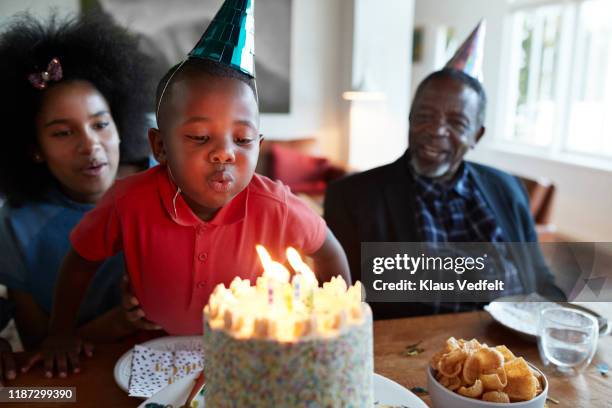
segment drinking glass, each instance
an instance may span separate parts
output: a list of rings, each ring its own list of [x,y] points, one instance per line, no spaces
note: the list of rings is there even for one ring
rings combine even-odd
[[[541,357],[545,365],[552,364],[558,372],[569,375],[574,375],[579,373],[589,365],[596,351],[599,331],[598,322],[594,316],[578,310],[561,307],[555,307],[541,310],[538,329],[538,346]]]

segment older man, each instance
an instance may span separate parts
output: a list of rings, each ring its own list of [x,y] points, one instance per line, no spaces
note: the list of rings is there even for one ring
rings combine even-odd
[[[464,160],[465,154],[476,145],[485,133],[484,122],[486,103],[485,92],[477,79],[457,69],[446,68],[430,75],[418,86],[410,113],[409,146],[403,156],[393,163],[342,179],[329,186],[325,202],[325,219],[347,253],[353,280],[361,279],[360,251],[362,242],[490,242],[494,243],[521,242],[538,242],[525,191],[519,180],[505,172]],[[506,250],[500,254],[500,266],[506,286],[505,295],[537,292],[556,298],[562,298],[539,250],[534,251],[530,249]],[[471,309],[474,305],[434,303],[372,303],[376,319]]]

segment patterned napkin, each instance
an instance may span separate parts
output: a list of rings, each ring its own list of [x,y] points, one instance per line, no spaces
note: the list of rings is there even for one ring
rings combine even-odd
[[[149,398],[160,390],[168,385],[193,372],[198,371],[203,369],[203,363],[202,350],[159,350],[137,345],[133,349],[132,366],[129,389],[129,396]]]

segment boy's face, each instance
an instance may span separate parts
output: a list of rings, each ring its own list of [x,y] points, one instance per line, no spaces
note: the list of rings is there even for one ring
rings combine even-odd
[[[228,203],[248,185],[255,170],[261,141],[258,130],[259,120],[257,103],[253,92],[248,85],[237,79],[216,77],[203,74],[183,75],[169,84],[172,88],[164,102],[165,107],[160,115],[160,130],[151,129],[150,140],[154,154],[159,162],[167,165],[176,184],[182,190],[184,199],[200,219],[210,220],[216,211]]]

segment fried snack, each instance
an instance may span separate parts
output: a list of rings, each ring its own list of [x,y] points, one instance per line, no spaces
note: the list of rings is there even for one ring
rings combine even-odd
[[[438,365],[440,361],[445,354],[447,354],[447,351],[442,351],[435,353],[430,362],[430,365],[432,369],[437,371],[438,369]]]
[[[503,367],[498,367],[494,373],[488,374],[481,374],[479,378],[482,382],[485,390],[492,391],[502,391],[507,385],[507,378],[506,373]]]
[[[466,359],[463,368],[462,376],[464,384],[469,385],[473,385],[478,378],[480,373],[480,367],[478,359],[477,360],[473,354]]]
[[[487,392],[482,395],[482,401],[501,403],[507,403],[511,402],[507,394],[503,392],[499,391],[491,391]]]
[[[506,403],[532,400],[543,391],[545,380],[539,372],[532,369],[522,357],[517,357],[504,345],[490,347],[486,344],[482,344],[475,339],[468,341],[451,337],[446,342],[444,349],[433,356],[430,364],[439,383],[448,389],[466,397],[480,399],[484,401]]]
[[[512,401],[527,401],[533,399],[536,395],[537,397],[538,381],[534,376],[530,376],[526,377],[521,377],[513,379],[509,379],[507,387],[504,390],[509,396]]]
[[[448,389],[452,391],[454,391],[461,387],[462,384],[458,376],[452,377],[447,377],[443,375],[439,378],[440,385],[441,384]]]
[[[454,338],[455,337],[450,337],[446,343],[446,347],[441,351],[437,353],[432,357],[431,364],[432,369],[438,370],[438,365],[440,360],[447,354],[452,351],[456,349],[462,349],[461,343]]]
[[[474,398],[478,398],[482,395],[483,391],[483,385],[482,383],[479,379],[475,381],[475,383],[471,387],[467,388],[463,386],[459,388],[458,393],[464,396]]]
[[[486,373],[494,373],[499,368],[503,366],[504,358],[500,352],[496,350],[483,345],[480,349],[471,352],[471,354],[466,359],[463,370],[463,378],[464,382],[471,385],[476,381],[481,374]]]
[[[466,341],[462,339],[458,341],[460,345],[461,344],[463,349],[469,353],[476,351],[483,347],[476,339],[473,339],[469,341]]]
[[[504,364],[504,368],[509,378],[513,378],[529,376],[533,374],[530,367],[522,357],[515,358],[515,359]]]
[[[537,394],[537,389],[539,382],[537,378],[533,375],[532,371],[524,359],[521,357],[513,360],[505,364],[504,366],[508,379],[508,383],[505,389],[505,391],[512,401],[526,401],[534,398]]]
[[[496,371],[499,368],[503,366],[504,362],[504,357],[500,352],[493,348],[483,347],[474,353],[475,358],[479,361],[481,372],[488,373]]]
[[[532,369],[531,368],[532,373],[534,376],[538,381],[536,385],[536,393],[537,395],[541,393],[543,391],[544,383],[544,379],[543,375],[539,372]]]
[[[448,352],[458,348],[463,348],[462,345],[462,343],[453,337],[451,337],[447,340],[446,344],[446,348]]]
[[[507,362],[512,360],[516,358],[516,356],[504,345],[499,345],[501,346],[496,346],[495,349],[500,352],[503,356],[504,357],[504,361]]]
[[[438,371],[444,375],[448,377],[454,377],[458,376],[462,369],[462,365],[468,355],[467,352],[461,349],[455,349],[450,352],[444,355],[440,360],[438,364]]]

